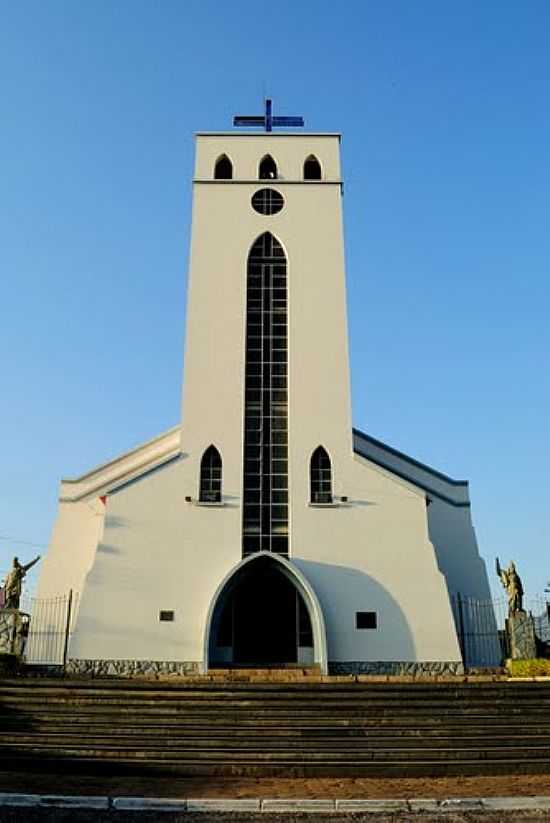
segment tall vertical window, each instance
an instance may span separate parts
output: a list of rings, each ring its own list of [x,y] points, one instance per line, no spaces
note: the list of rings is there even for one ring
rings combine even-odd
[[[276,164],[273,158],[269,154],[264,156],[260,162],[259,167],[259,179],[275,179],[278,177],[277,168]]]
[[[220,156],[216,162],[214,172],[214,179],[232,179],[233,175],[233,167],[231,162],[227,155],[224,154]]]
[[[319,162],[314,155],[310,155],[304,162],[304,180],[320,180],[322,175],[321,174],[321,167]]]
[[[279,242],[268,232],[260,236],[253,245],[248,258],[247,283],[244,449],[243,530],[243,555],[262,550],[288,554],[288,457],[287,453],[288,433],[287,394],[287,266],[285,254]]]
[[[212,445],[207,448],[202,457],[200,468],[200,480],[199,501],[202,502],[212,503],[221,502],[222,476],[222,461],[219,451]]]
[[[312,454],[310,465],[310,479],[311,503],[332,503],[332,480],[331,463],[329,455],[323,447],[319,446]]]

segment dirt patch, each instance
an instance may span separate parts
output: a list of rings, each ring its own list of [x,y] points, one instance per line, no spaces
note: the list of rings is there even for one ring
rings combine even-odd
[[[91,794],[115,796],[176,797],[184,798],[197,797],[254,798],[259,797],[282,798],[430,798],[512,796],[533,796],[550,795],[550,775],[535,775],[417,778],[226,778],[131,777],[41,774],[14,772],[3,772],[0,776],[0,792],[72,794]]]
[[[39,809],[5,808],[0,810],[0,823],[160,823],[231,823],[255,823],[259,819],[257,813],[201,813],[197,814],[164,812],[125,812],[113,810],[105,811],[49,809]],[[281,814],[261,813],[261,823],[312,823],[320,820],[325,823],[390,823],[418,821],[418,823],[505,823],[517,823],[540,823],[548,818],[545,812],[484,812],[479,813],[465,812],[446,812],[438,814],[409,813],[397,814],[376,813],[358,814],[312,814],[287,813]]]

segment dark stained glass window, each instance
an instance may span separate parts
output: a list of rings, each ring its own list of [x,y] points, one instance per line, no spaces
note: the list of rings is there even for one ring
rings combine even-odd
[[[288,431],[287,392],[287,262],[282,246],[270,233],[265,233],[256,240],[249,254],[247,272],[244,449],[243,526],[243,555],[262,550],[288,554],[288,457],[287,453]]]
[[[313,453],[311,458],[310,467],[311,499],[311,503],[333,503],[332,490],[331,463],[329,455],[323,447],[319,446]]]
[[[222,462],[220,454],[212,444],[206,450],[202,456],[200,470],[200,484],[199,501],[209,503],[221,502],[222,476]]]

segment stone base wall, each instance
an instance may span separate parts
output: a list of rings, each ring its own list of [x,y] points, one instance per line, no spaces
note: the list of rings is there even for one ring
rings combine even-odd
[[[137,660],[68,659],[66,670],[68,674],[90,677],[102,676],[135,677],[179,676],[186,675],[198,675],[201,671],[201,663],[197,661],[159,661]]]
[[[379,675],[412,676],[464,675],[464,667],[462,662],[448,662],[430,661],[426,662],[392,661],[369,662],[361,661],[329,662],[329,675]]]
[[[66,674],[91,677],[109,676],[114,677],[137,677],[196,676],[202,674],[202,664],[198,661],[162,661],[132,660],[70,659],[67,663]],[[383,662],[348,661],[344,662],[329,662],[329,675],[380,675],[413,676],[464,675],[464,668],[462,662],[411,662],[407,661]]]

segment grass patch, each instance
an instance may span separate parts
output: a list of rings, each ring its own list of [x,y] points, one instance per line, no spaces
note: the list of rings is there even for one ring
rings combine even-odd
[[[529,677],[550,676],[550,659],[539,658],[533,659],[510,659],[506,661],[506,668],[510,676],[515,677]]]

